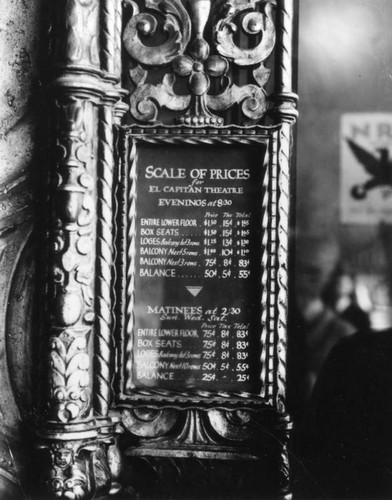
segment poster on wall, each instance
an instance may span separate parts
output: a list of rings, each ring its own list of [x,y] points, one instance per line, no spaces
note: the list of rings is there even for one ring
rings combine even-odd
[[[380,222],[392,224],[392,113],[346,113],[341,116],[340,133],[340,196],[341,222],[345,224],[376,224]]]

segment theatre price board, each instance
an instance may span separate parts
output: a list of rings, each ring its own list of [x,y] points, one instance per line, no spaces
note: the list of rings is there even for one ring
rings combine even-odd
[[[149,389],[254,392],[258,390],[260,382],[261,270],[262,225],[261,220],[261,192],[266,146],[262,144],[243,147],[238,143],[234,145],[160,145],[142,144],[138,146],[136,164],[135,267],[134,271],[135,295],[132,353],[130,362],[131,368],[126,381],[126,391]]]

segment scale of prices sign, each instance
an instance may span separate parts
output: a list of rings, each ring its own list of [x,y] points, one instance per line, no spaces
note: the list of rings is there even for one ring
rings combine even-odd
[[[240,382],[242,391],[252,389],[251,352],[257,352],[257,345],[249,349],[259,326],[255,309],[261,308],[256,299],[260,281],[261,267],[254,264],[260,261],[261,238],[260,213],[260,194],[262,170],[259,159],[262,147],[220,147],[218,163],[216,149],[208,146],[169,147],[164,145],[153,148],[140,148],[138,161],[139,211],[136,220],[136,247],[135,292],[140,307],[135,316],[133,363],[132,377],[128,380],[130,388],[156,387],[177,388],[180,380],[184,388],[232,389]]]
[[[120,208],[123,214],[123,284],[125,311],[122,332],[120,397],[123,402],[144,398],[150,402],[158,394],[170,401],[174,395],[184,394],[184,403],[191,400],[193,394],[211,401],[222,396],[226,402],[240,398],[242,405],[264,405],[273,391],[273,380],[269,374],[278,362],[274,345],[282,329],[278,330],[278,294],[283,304],[281,285],[286,280],[280,275],[287,272],[286,255],[280,240],[284,234],[286,211],[277,218],[278,206],[283,206],[284,182],[287,178],[282,176],[276,159],[279,146],[279,128],[259,128],[240,135],[221,130],[212,138],[183,135],[137,133],[134,128],[126,131],[127,161],[124,165],[124,202]]]
[[[341,116],[340,147],[340,195],[341,217],[342,222],[348,224],[376,224],[380,222],[392,224],[392,113],[348,113]]]

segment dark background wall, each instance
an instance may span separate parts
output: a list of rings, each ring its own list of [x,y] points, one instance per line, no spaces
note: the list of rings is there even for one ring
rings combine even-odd
[[[35,279],[30,236],[33,223],[33,198],[29,178],[39,166],[35,159],[36,147],[35,134],[38,110],[37,103],[39,57],[40,51],[42,1],[8,0],[0,3],[0,498],[19,498],[20,486],[18,478],[22,477],[25,460],[24,446],[26,442],[21,433],[22,412],[30,411],[21,400],[28,402],[31,391],[31,378],[28,373],[30,364],[32,348],[30,333],[33,327],[33,309],[31,299]],[[17,407],[15,398],[21,405]]]

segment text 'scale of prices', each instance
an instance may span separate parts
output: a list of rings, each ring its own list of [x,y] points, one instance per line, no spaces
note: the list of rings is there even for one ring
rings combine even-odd
[[[127,386],[131,388],[159,388],[179,391],[193,389],[216,391],[254,392],[258,386],[260,342],[260,312],[261,186],[260,149],[247,151],[238,147],[221,149],[218,162],[215,150],[206,148],[202,151],[147,149],[140,154],[138,168],[138,195],[136,225],[135,317],[133,350],[132,379]]]

